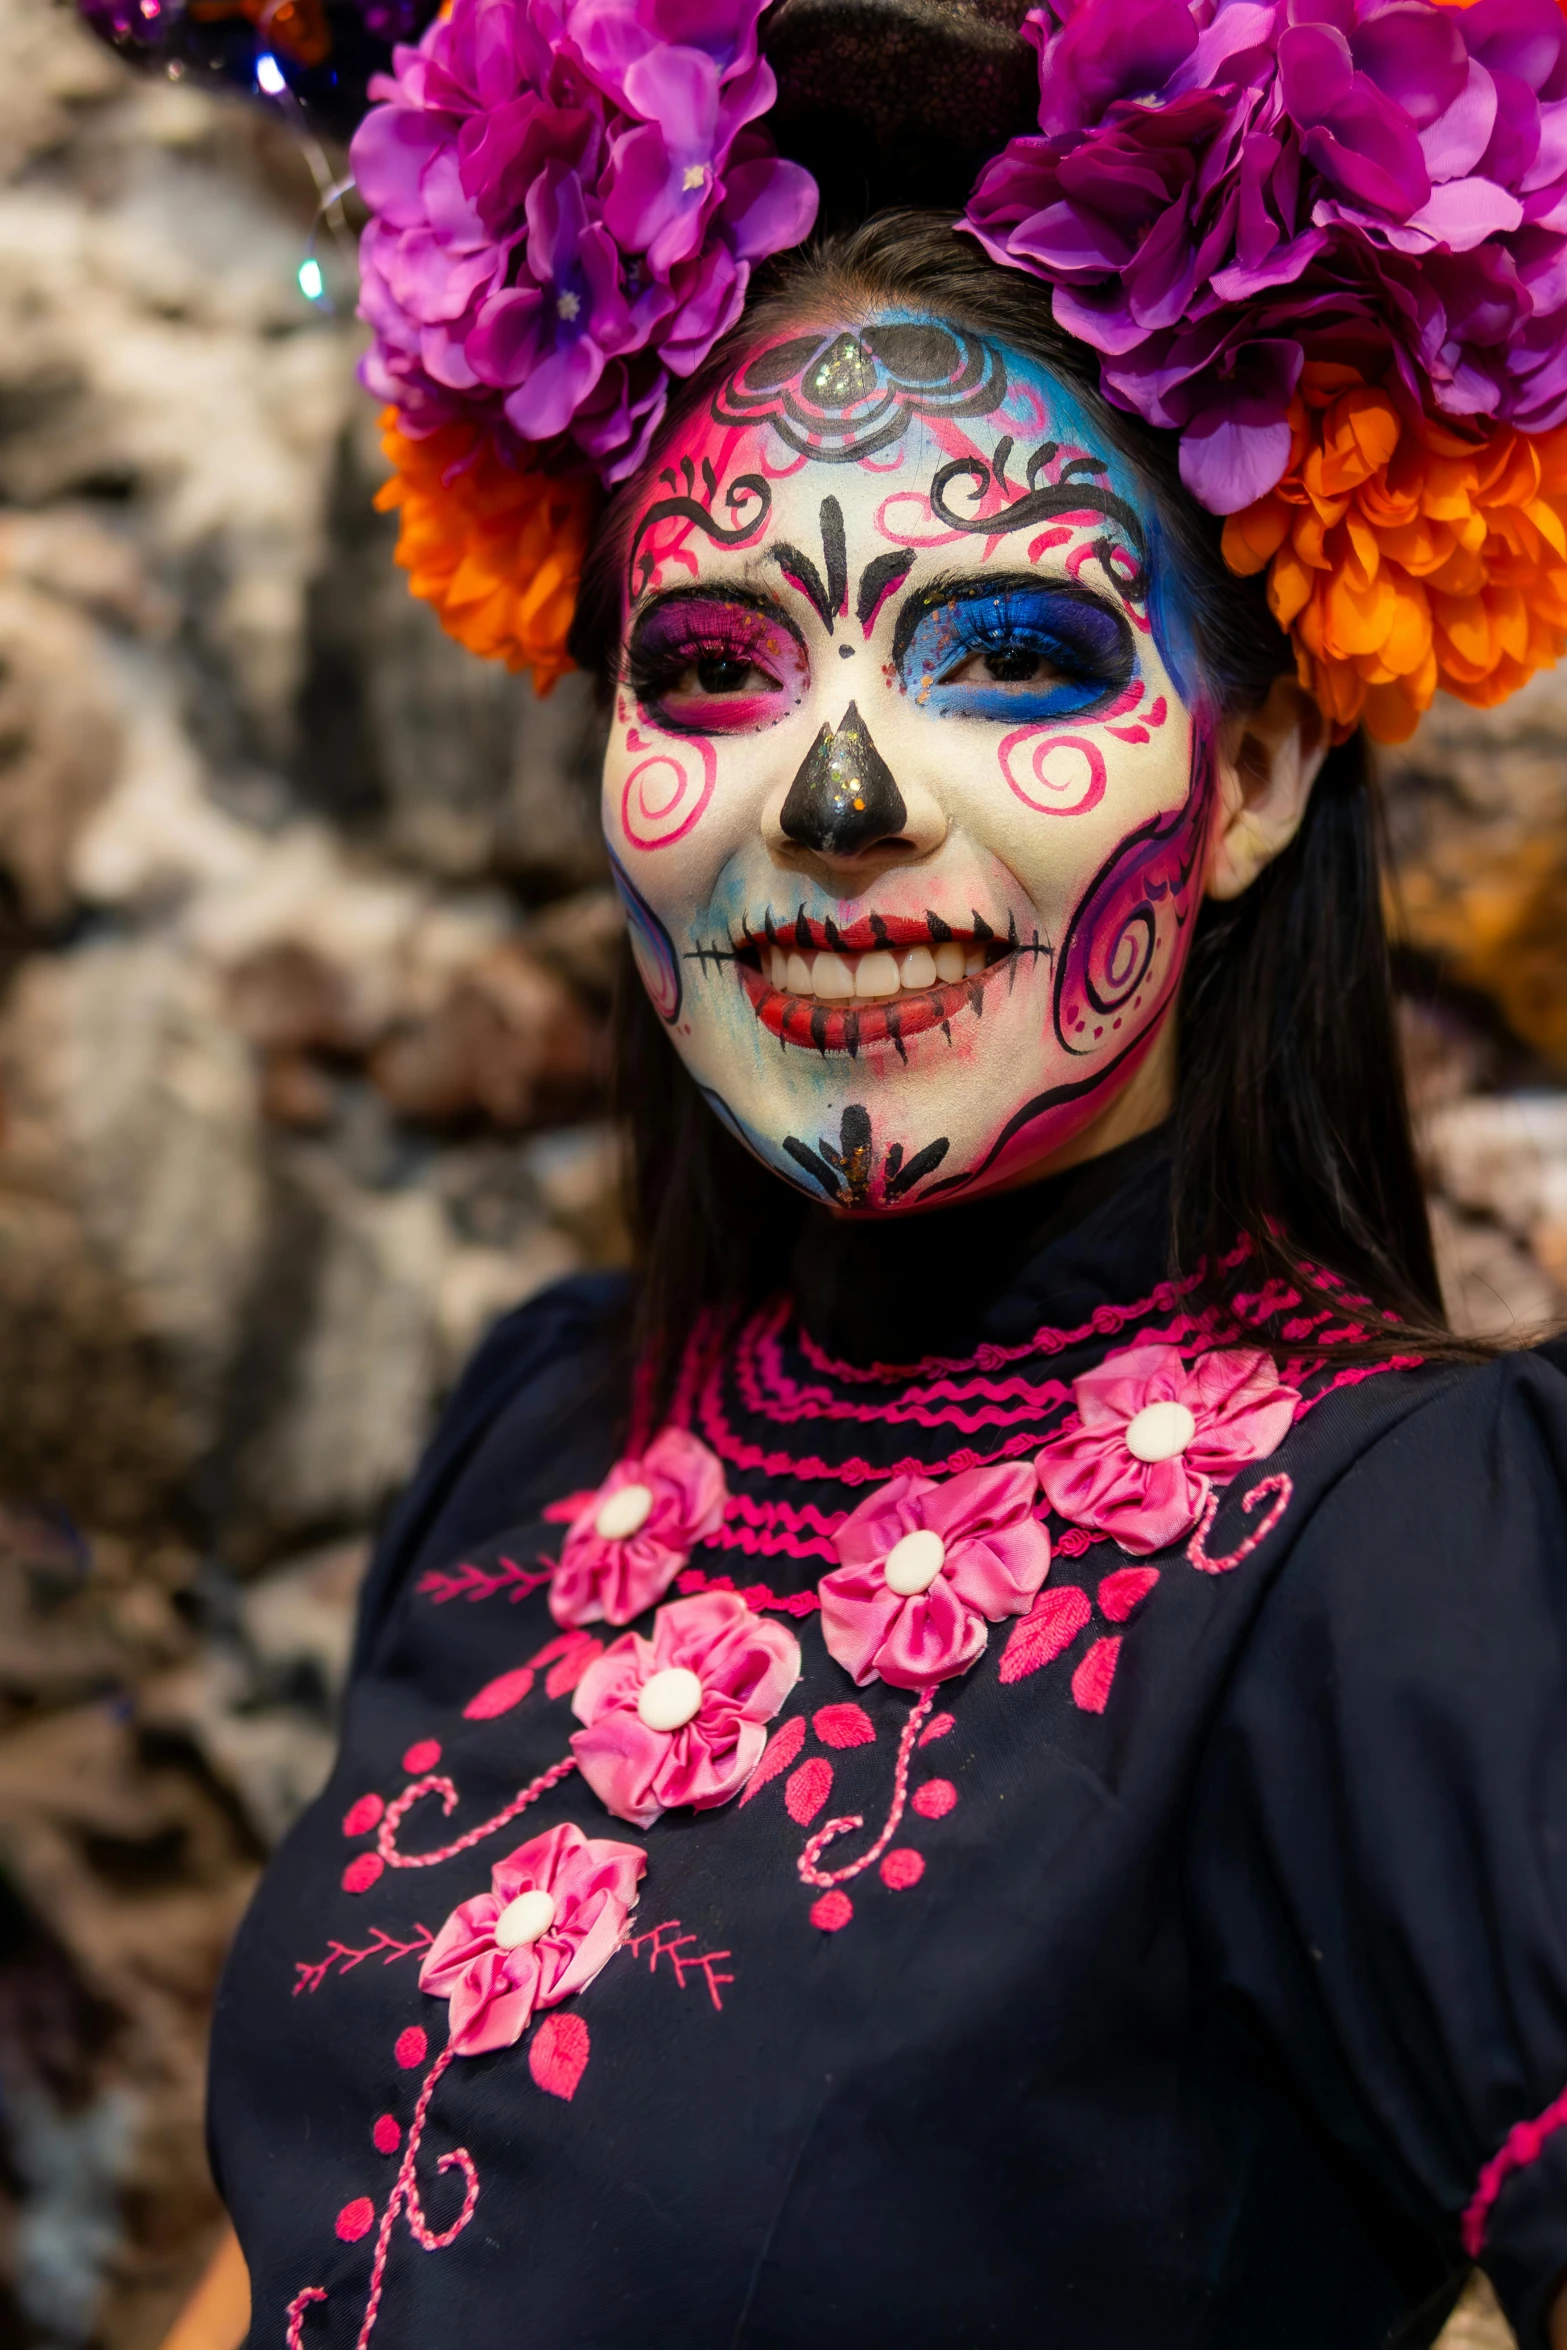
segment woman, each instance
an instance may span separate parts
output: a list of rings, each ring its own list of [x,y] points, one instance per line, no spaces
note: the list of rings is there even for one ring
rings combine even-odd
[[[336,1774],[272,1865],[230,1960],[213,2037],[213,2163],[238,2234],[180,2344],[237,2340],[247,2270],[254,2343],[967,2344],[1346,2346],[1432,2341],[1476,2257],[1527,2350],[1567,2337],[1567,1734],[1563,1734],[1567,1392],[1548,1348],[1477,1361],[1443,1331],[1393,1037],[1361,719],[1394,732],[1442,680],[1491,699],[1563,643],[1544,331],[1529,348],[1529,424],[1445,420],[1431,382],[1374,353],[1403,263],[1355,282],[1332,219],[1290,298],[1263,286],[1271,360],[1233,338],[1186,430],[1133,412],[1109,317],[1148,251],[1091,285],[1061,221],[1099,128],[1198,161],[1251,89],[1244,202],[1315,206],[1330,170],[1388,212],[1403,123],[1425,138],[1424,236],[1464,155],[1469,252],[1518,228],[1474,170],[1534,108],[1536,186],[1567,82],[1567,34],[1553,10],[1293,10],[1151,4],[1110,44],[1097,0],[1039,22],[1042,137],[1007,147],[967,214],[892,213],[779,260],[747,291],[738,263],[800,243],[800,188],[747,130],[767,98],[747,12],[728,48],[704,17],[457,1],[359,139],[378,379],[424,436],[395,435],[413,581],[487,649],[557,665],[562,611],[607,693],[604,822],[636,964],[620,1009],[639,1249],[635,1279],[567,1282],[502,1323],[471,1368],[371,1570]],[[1444,386],[1463,339],[1449,220]],[[1224,276],[1212,249],[1173,314],[1189,321]],[[608,495],[584,497],[566,451],[590,451]],[[1095,310],[1115,363],[1062,324]],[[506,434],[549,445],[530,473]]]

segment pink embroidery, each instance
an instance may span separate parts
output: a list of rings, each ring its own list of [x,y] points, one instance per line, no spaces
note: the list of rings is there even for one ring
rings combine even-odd
[[[576,1626],[602,1619],[624,1625],[661,1599],[694,1546],[722,1525],[726,1492],[722,1468],[711,1452],[683,1427],[665,1428],[641,1454],[622,1457],[570,1527],[550,1589],[550,1609],[558,1624]],[[598,1531],[617,1522],[611,1505],[617,1495],[631,1495],[644,1506],[628,1532]]]
[[[787,1628],[754,1615],[736,1593],[711,1592],[678,1600],[657,1611],[650,1640],[632,1632],[617,1641],[583,1673],[572,1707],[583,1726],[570,1740],[580,1770],[607,1810],[643,1828],[672,1806],[711,1809],[738,1794],[763,1758],[767,1724],[785,1701],[802,1671],[799,1642]],[[659,1726],[657,1699],[669,1689],[673,1675],[681,1677],[695,1707],[675,1726]]]
[[[342,2207],[334,2223],[334,2231],[341,2241],[348,2243],[359,2241],[370,2229],[374,2221],[375,2211],[373,2202],[367,2197],[359,2197]]]
[[[536,1836],[494,1864],[490,1888],[458,1906],[439,1931],[420,1971],[419,1988],[448,2000],[449,2054],[471,2055],[514,2045],[537,2009],[554,2006],[589,1985],[620,1943],[647,1861],[640,1847],[586,1836],[569,1821]],[[512,1940],[513,1905],[530,1892],[544,1895],[545,1924],[525,1940]]]
[[[401,2069],[414,2070],[422,2063],[427,2053],[427,2035],[421,2027],[409,2026],[399,2035],[394,2047],[394,2059]]]
[[[439,1865],[468,1850],[510,1822],[577,1767],[574,1756],[563,1757],[519,1791],[501,1811],[444,1846],[422,1854],[403,1854],[396,1849],[395,1837],[403,1819],[415,1803],[431,1792],[440,1792],[443,1814],[449,1818],[459,1799],[455,1784],[446,1776],[425,1776],[405,1789],[388,1807],[378,1835],[377,1854],[388,1867],[417,1868]]]
[[[381,1796],[368,1792],[355,1800],[343,1818],[342,1831],[345,1837],[354,1838],[369,1833],[377,1824],[384,1808]]]
[[[924,1475],[900,1476],[860,1504],[834,1537],[841,1565],[821,1581],[823,1637],[830,1653],[861,1687],[876,1677],[902,1688],[921,1688],[967,1670],[986,1646],[989,1624],[1025,1610],[1049,1571],[1049,1537],[1032,1513],[1034,1480],[1025,1468],[968,1470],[939,1484]],[[889,1570],[894,1551],[914,1535],[934,1536],[935,1578],[917,1592],[899,1592]]]
[[[921,1734],[918,1743],[921,1748],[948,1734],[955,1726],[955,1716],[949,1713],[942,1713],[935,1716]]]
[[[834,1890],[822,1894],[812,1906],[809,1913],[811,1923],[824,1933],[841,1931],[852,1919],[854,1913],[852,1899],[840,1891]]]
[[[577,1490],[545,1505],[540,1514],[546,1522],[570,1524],[597,1495],[598,1488]]]
[[[767,1476],[833,1480],[852,1486],[883,1481],[900,1474],[924,1474],[928,1468],[965,1469],[1012,1461],[1029,1452],[1037,1442],[1037,1433],[1022,1429],[1009,1437],[994,1452],[980,1453],[964,1449],[943,1462],[927,1463],[911,1456],[890,1465],[875,1464],[855,1455],[841,1462],[830,1462],[814,1454],[795,1456],[780,1447],[768,1450],[738,1435],[730,1426],[719,1395],[719,1371],[716,1367],[700,1391],[697,1408],[704,1432],[716,1452],[736,1469],[761,1472]],[[746,1547],[734,1532],[716,1538],[733,1546]]]
[[[1068,1648],[1091,1618],[1092,1610],[1086,1593],[1076,1586],[1066,1585],[1043,1591],[1026,1617],[1014,1629],[1001,1656],[998,1679],[1010,1684],[1041,1670]]]
[[[814,1589],[791,1594],[776,1595],[764,1583],[742,1586],[738,1594],[752,1610],[778,1612],[801,1618],[818,1610],[820,1602]],[[710,1576],[700,1569],[686,1568],[676,1579],[676,1587],[683,1596],[708,1591],[732,1591],[736,1589],[733,1578],[726,1575]],[[714,1537],[716,1544],[722,1538]]]
[[[1225,1479],[1276,1449],[1293,1422],[1299,1392],[1283,1383],[1270,1357],[1256,1350],[1209,1351],[1188,1367],[1176,1346],[1144,1344],[1110,1357],[1074,1382],[1081,1424],[1054,1436],[1037,1456],[1038,1481],[1059,1515],[1106,1532],[1132,1553],[1153,1553],[1188,1534],[1201,1515],[1215,1479]],[[1173,1447],[1145,1457],[1144,1446]],[[1156,1429],[1150,1407],[1159,1407],[1160,1424]]]
[[[957,1806],[958,1792],[952,1781],[942,1778],[934,1778],[923,1783],[914,1793],[911,1806],[920,1817],[930,1820],[938,1820],[948,1815]]]
[[[785,1786],[785,1808],[797,1825],[807,1826],[822,1809],[830,1796],[833,1782],[833,1766],[822,1757],[813,1757],[801,1764],[790,1776]]]
[[[401,2127],[393,2115],[386,2113],[378,2117],[372,2129],[372,2142],[378,2152],[388,2156],[397,2151],[402,2141]]]
[[[507,1672],[485,1684],[462,1708],[464,1719],[477,1721],[497,1718],[518,1705],[531,1691],[535,1674],[530,1666],[522,1666]]]
[[[769,1741],[739,1800],[739,1807],[743,1808],[769,1781],[788,1768],[800,1751],[806,1732],[805,1716],[796,1716],[780,1726]]]
[[[603,1642],[589,1635],[581,1635],[570,1640],[558,1661],[551,1665],[546,1675],[545,1688],[547,1697],[554,1699],[574,1691],[587,1667],[603,1652]]]
[[[649,1973],[656,1973],[659,1959],[667,1958],[679,1989],[684,1990],[688,1974],[701,1974],[715,2010],[723,2010],[720,1987],[732,1983],[735,1976],[717,1972],[718,1963],[734,1956],[730,1950],[687,1952],[683,1946],[699,1941],[695,1933],[682,1930],[678,1918],[627,1938],[624,1946],[633,1957],[640,1957],[643,1945],[647,1944]]]
[[[1100,1611],[1110,1622],[1125,1623],[1160,1580],[1160,1570],[1150,1567],[1140,1568],[1126,1567],[1107,1574],[1098,1585],[1097,1600]]]
[[[505,1591],[514,1605],[549,1582],[554,1567],[547,1562],[537,1571],[524,1568],[510,1558],[501,1557],[494,1568],[484,1568],[469,1562],[452,1569],[432,1569],[423,1574],[415,1588],[438,1606],[459,1598],[475,1603]]]
[[[1509,2176],[1537,2161],[1547,2139],[1567,2125],[1567,2091],[1562,2092],[1537,2118],[1520,2122],[1510,2130],[1499,2151],[1481,2168],[1474,2196],[1462,2216],[1461,2233],[1464,2248],[1470,2259],[1478,2259],[1484,2247],[1490,2214]]]
[[[732,1368],[739,1396],[747,1409],[779,1425],[807,1419],[864,1424],[914,1424],[934,1429],[949,1426],[971,1435],[985,1428],[1031,1423],[1068,1400],[1068,1389],[1055,1379],[1036,1384],[1017,1375],[999,1383],[980,1375],[959,1386],[945,1377],[923,1387],[900,1381],[900,1394],[882,1401],[861,1403],[834,1395],[828,1387],[800,1387],[784,1370],[778,1335],[791,1310],[786,1299],[740,1330],[733,1349]]]
[[[1120,1635],[1098,1639],[1088,1651],[1073,1673],[1071,1688],[1074,1702],[1084,1712],[1103,1714],[1109,1700],[1122,1643]]]
[[[1106,1535],[1081,1527],[1069,1527],[1055,1540],[1054,1549],[1056,1556],[1075,1558],[1083,1556],[1095,1544],[1108,1539]]]
[[[378,1957],[387,1965],[407,1956],[421,1956],[433,1939],[430,1929],[421,1924],[415,1924],[411,1939],[403,1940],[379,1927],[373,1929],[369,1944],[355,1948],[333,1938],[323,1959],[313,1962],[294,1961],[297,1978],[293,1995],[316,1992],[333,1971],[345,1976],[367,1960]]]
[[[1292,1498],[1293,1484],[1288,1473],[1280,1472],[1262,1478],[1241,1497],[1240,1507],[1249,1516],[1266,1496],[1274,1497],[1263,1519],[1232,1552],[1216,1559],[1209,1556],[1205,1546],[1217,1512],[1220,1496],[1216,1493],[1210,1495],[1201,1520],[1187,1548],[1188,1561],[1201,1572],[1215,1574],[1230,1571],[1260,1545],[1279,1523]]]
[[[875,1729],[865,1709],[852,1701],[823,1706],[813,1715],[813,1726],[818,1739],[833,1749],[848,1749],[875,1741]]]
[[[879,1873],[884,1883],[892,1890],[910,1889],[923,1876],[925,1865],[924,1857],[914,1848],[900,1847],[889,1851],[881,1862]]]
[[[589,2030],[582,2017],[570,2012],[552,2012],[544,2017],[530,2040],[527,2055],[531,2077],[541,2090],[569,2102],[573,2099],[589,2060],[591,2045]]]
[[[930,1712],[934,1695],[933,1686],[918,1691],[901,1735],[894,1770],[893,1793],[887,1818],[875,1842],[856,1860],[834,1871],[823,1871],[818,1864],[827,1845],[840,1836],[864,1826],[862,1814],[830,1820],[808,1840],[796,1867],[803,1883],[825,1889],[848,1881],[878,1861],[891,1843],[901,1822],[906,1804],[910,1759],[915,1741]]]
[[[343,1891],[356,1895],[369,1890],[383,1873],[384,1862],[374,1853],[361,1853],[346,1866],[340,1879]]]
[[[437,2176],[457,2168],[466,2184],[462,2205],[452,2225],[438,2233],[429,2228],[417,2190],[415,2166],[435,2086],[455,2053],[449,2045],[438,2057],[424,2081],[410,2128],[406,2147],[377,2232],[365,2311],[354,2350],[365,2350],[379,2315],[392,2230],[400,2213],[406,2213],[410,2232],[425,2251],[446,2249],[470,2223],[480,2190],[476,2169],[466,2149],[458,2147],[443,2155],[437,2163]],[[307,2287],[294,2297],[287,2307],[287,2350],[302,2350],[304,2314],[310,2305],[328,2300],[323,2288]],[[369,2230],[357,2224],[366,2211],[373,2217],[373,2205],[361,2198],[338,2214],[337,2233],[351,2242]],[[399,2063],[404,2063],[404,2046],[417,2039],[420,2051],[413,2064],[423,2060],[425,2035],[411,2030],[400,2037],[396,2052]]]
[[[432,1771],[441,1758],[442,1748],[438,1740],[432,1739],[422,1739],[411,1744],[402,1756],[403,1766],[411,1775],[418,1775]]]

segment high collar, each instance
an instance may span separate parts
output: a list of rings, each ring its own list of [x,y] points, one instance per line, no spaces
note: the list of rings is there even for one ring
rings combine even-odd
[[[1068,1323],[1085,1318],[1101,1303],[1125,1303],[1149,1292],[1168,1270],[1170,1129],[1166,1125],[1055,1176],[923,1215],[866,1219],[836,1218],[823,1208],[807,1211],[791,1259],[791,1286],[801,1322],[825,1352],[856,1365],[911,1363],[929,1355],[969,1356],[984,1344],[1019,1345],[1043,1322]]]

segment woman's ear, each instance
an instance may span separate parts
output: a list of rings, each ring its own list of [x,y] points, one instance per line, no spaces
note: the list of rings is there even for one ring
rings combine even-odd
[[[1319,709],[1291,675],[1278,676],[1261,708],[1227,723],[1220,740],[1217,759],[1218,803],[1209,854],[1206,894],[1221,901],[1239,897],[1294,838],[1304,818],[1310,793],[1327,751],[1329,734]]]

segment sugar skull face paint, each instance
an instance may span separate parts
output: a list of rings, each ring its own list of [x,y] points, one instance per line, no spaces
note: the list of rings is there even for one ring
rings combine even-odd
[[[1067,391],[1036,364],[940,321],[898,314],[800,332],[753,351],[668,447],[634,508],[628,534],[624,657],[604,775],[604,821],[644,983],[714,1110],[781,1176],[848,1209],[911,1208],[1015,1179],[1103,1113],[1149,1052],[1173,1006],[1199,894],[1212,791],[1211,727],[1195,703],[1176,580],[1159,576],[1157,538],[1130,470],[1103,447]]]

